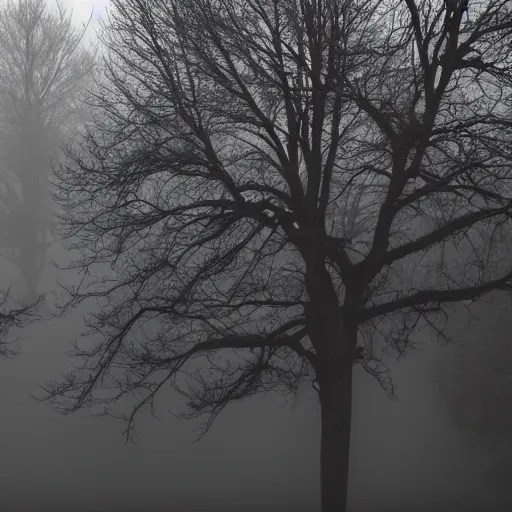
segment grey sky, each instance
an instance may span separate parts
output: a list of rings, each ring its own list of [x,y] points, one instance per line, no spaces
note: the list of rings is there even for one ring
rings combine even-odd
[[[93,12],[93,17],[91,21],[93,24],[97,22],[100,16],[104,15],[106,7],[110,0],[59,0],[60,3],[73,11],[73,17],[78,23],[87,22]]]

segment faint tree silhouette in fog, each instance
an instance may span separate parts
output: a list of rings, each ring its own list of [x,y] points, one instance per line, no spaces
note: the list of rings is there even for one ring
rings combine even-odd
[[[105,82],[91,99],[95,119],[82,143],[70,149],[59,173],[60,200],[69,232],[69,247],[83,251],[74,267],[85,271],[80,285],[68,287],[70,308],[89,298],[97,300],[101,311],[86,318],[96,341],[77,344],[75,355],[84,359],[84,366],[45,386],[45,397],[66,413],[88,406],[128,420],[127,437],[132,436],[134,419],[145,407],[152,411],[160,389],[172,387],[187,397],[190,417],[206,415],[205,430],[228,403],[270,390],[293,395],[302,379],[317,380],[321,411],[321,498],[323,511],[346,511],[354,363],[360,363],[392,394],[384,354],[404,355],[424,328],[442,337],[452,303],[481,297],[492,290],[509,290],[512,268],[504,249],[512,210],[510,123],[511,79],[508,60],[512,21],[505,2],[474,2],[470,22],[460,24],[462,3],[429,0],[396,2],[339,0],[191,0],[187,1],[113,0],[110,25],[106,27]]]
[[[487,476],[492,484],[496,485],[496,491],[506,499],[511,500],[509,478],[512,461],[512,411],[509,405],[512,391],[512,346],[511,342],[512,322],[512,302],[499,294],[484,303],[479,303],[469,310],[471,314],[465,326],[455,338],[460,346],[447,351],[443,351],[435,362],[432,371],[433,382],[451,418],[468,440],[468,445],[481,451],[483,456],[488,456]]]
[[[80,108],[79,95],[94,63],[94,55],[79,46],[84,31],[76,29],[68,12],[58,4],[56,9],[48,8],[45,0],[8,0],[0,8],[0,182],[0,226],[2,255],[20,270],[25,282],[26,298],[32,300],[36,299],[38,282],[45,264],[45,257],[55,235],[54,211],[48,186],[52,167],[51,162]]]

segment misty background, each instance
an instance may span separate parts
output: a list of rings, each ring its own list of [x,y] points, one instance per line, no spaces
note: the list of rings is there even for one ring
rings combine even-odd
[[[296,401],[287,404],[276,395],[262,396],[229,406],[203,440],[194,444],[196,422],[176,419],[165,411],[178,399],[170,394],[160,397],[160,419],[144,414],[137,423],[138,445],[125,444],[122,421],[93,417],[85,410],[66,417],[58,414],[46,403],[36,403],[31,396],[41,384],[70,369],[69,344],[84,331],[82,306],[63,318],[51,319],[18,330],[20,353],[13,359],[0,359],[0,511],[93,510],[146,511],[175,510],[316,510],[319,499],[319,411],[316,391],[305,383]],[[452,418],[433,381],[439,361],[457,352],[456,347],[439,347],[434,340],[424,339],[422,345],[401,362],[390,361],[398,401],[391,401],[375,380],[357,367],[354,399],[352,467],[350,497],[353,511],[410,510],[448,510],[476,508],[481,510],[504,503],[505,489],[494,490],[491,476],[493,460],[485,443],[469,436]],[[79,27],[91,19],[85,34],[86,42],[95,42],[95,31],[108,8],[108,1],[80,0],[60,0],[73,11],[73,20]],[[70,278],[47,264],[40,283],[40,291],[48,294],[46,308],[52,308],[52,292],[59,290],[54,280]],[[2,263],[0,274],[2,288],[19,286],[20,275],[9,263]],[[50,259],[68,259],[65,252],[58,244],[51,249]],[[492,319],[496,336],[508,337],[508,330]],[[489,325],[485,315],[475,322],[483,333]]]
[[[277,509],[314,510],[318,501],[318,466],[319,418],[316,391],[305,385],[296,403],[288,404],[273,396],[263,396],[230,406],[217,420],[209,434],[200,443],[195,443],[194,423],[174,418],[161,409],[160,421],[145,415],[139,420],[137,431],[141,443],[124,445],[123,423],[112,419],[94,418],[85,410],[63,418],[45,404],[34,404],[29,395],[40,383],[69,368],[66,352],[70,338],[79,334],[82,326],[79,310],[68,317],[30,327],[22,344],[23,352],[13,360],[0,360],[2,416],[0,431],[2,446],[2,501],[9,495],[21,510],[53,510],[57,509],[90,510],[157,510],[247,510]],[[389,400],[376,381],[358,368],[355,387],[351,493],[358,510],[430,510],[441,503],[448,510],[458,509],[462,504],[488,506],[490,497],[484,488],[485,454],[479,445],[470,445],[446,414],[430,382],[430,366],[445,349],[427,345],[392,367],[399,402]]]
[[[45,403],[35,403],[30,394],[38,391],[38,385],[69,369],[68,344],[84,330],[82,315],[84,311],[79,308],[67,316],[32,325],[22,330],[21,353],[11,360],[0,359],[0,398],[2,406],[2,419],[0,423],[2,510],[117,510],[121,511],[164,510],[315,510],[318,502],[318,479],[319,409],[316,391],[304,383],[297,399],[288,403],[276,395],[261,396],[231,405],[216,421],[211,430],[200,442],[196,442],[199,423],[175,418],[166,410],[180,401],[168,392],[159,399],[160,408],[158,418],[142,415],[137,425],[138,444],[125,443],[123,422],[109,418],[94,418],[87,410],[61,417]],[[354,396],[352,470],[350,500],[356,510],[370,511],[401,510],[455,510],[465,503],[469,510],[488,510],[493,500],[498,510],[503,510],[503,490],[492,495],[485,475],[493,466],[484,444],[473,443],[450,417],[432,382],[432,373],[441,358],[461,349],[441,346],[426,338],[420,347],[400,362],[390,361],[397,399],[391,401],[373,378],[357,366]],[[50,291],[52,278],[46,275]],[[52,268],[46,274],[58,274]]]

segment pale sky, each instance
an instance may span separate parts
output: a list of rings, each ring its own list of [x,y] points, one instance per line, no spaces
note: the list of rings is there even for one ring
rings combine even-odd
[[[97,24],[98,19],[100,16],[104,16],[106,7],[110,0],[59,0],[62,5],[73,11],[73,16],[78,23],[86,23],[89,19],[93,11],[93,17],[91,21],[91,25]]]

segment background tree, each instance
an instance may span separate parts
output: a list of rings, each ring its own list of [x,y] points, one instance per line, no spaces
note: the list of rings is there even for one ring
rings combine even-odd
[[[86,317],[96,342],[77,344],[75,355],[84,359],[84,366],[45,387],[45,397],[66,413],[86,406],[126,419],[129,439],[135,417],[145,406],[153,410],[158,393],[169,385],[187,397],[188,417],[206,415],[205,430],[228,403],[261,392],[295,393],[302,378],[317,380],[321,412],[321,498],[323,511],[346,511],[353,365],[360,362],[390,394],[394,393],[385,364],[386,353],[404,355],[425,327],[442,338],[452,304],[511,287],[512,268],[504,247],[510,229],[511,125],[506,109],[511,100],[508,47],[512,28],[507,2],[475,2],[470,21],[461,24],[462,3],[429,0],[396,2],[337,0],[192,0],[185,2],[146,0],[114,0],[109,24],[105,29],[105,81],[91,99],[95,119],[82,143],[67,151],[68,160],[59,171],[59,194],[70,247],[82,250],[75,267],[85,271],[79,286],[69,286],[69,308],[89,298],[97,299],[100,311]]]
[[[74,27],[70,13],[57,3],[55,9],[49,8],[44,0],[9,0],[0,6],[0,135],[1,205],[0,220],[3,255],[20,270],[25,282],[25,293],[28,300],[36,299],[37,286],[46,262],[46,254],[55,236],[54,209],[48,189],[48,184],[52,171],[51,157],[56,157],[61,143],[66,139],[80,109],[80,96],[94,63],[94,54],[80,46],[83,31]]]
[[[482,466],[486,466],[488,481],[495,486],[496,492],[509,494],[508,476],[512,457],[512,416],[509,404],[512,386],[510,367],[512,360],[512,348],[510,344],[511,320],[511,302],[496,294],[471,309],[464,328],[454,337],[458,345],[444,351],[434,363],[432,370],[432,380],[449,415],[461,432],[467,438],[468,448],[480,452]]]

